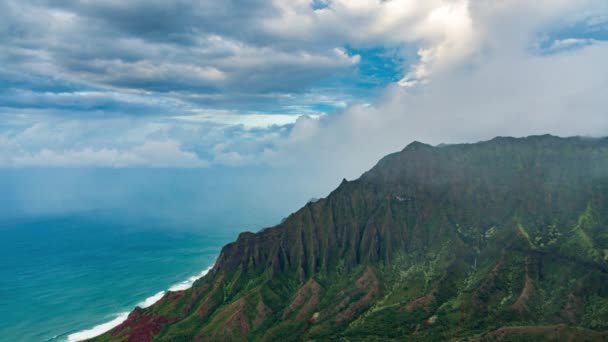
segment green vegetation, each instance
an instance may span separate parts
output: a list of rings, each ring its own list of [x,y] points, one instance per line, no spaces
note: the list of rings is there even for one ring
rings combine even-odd
[[[154,306],[134,312],[123,325],[95,340],[180,341],[271,341],[334,340],[338,341],[467,340],[608,340],[608,140],[541,136],[521,139],[499,138],[483,143],[434,147],[415,142],[400,152],[387,156],[358,180],[343,183],[326,198],[309,203],[275,227],[252,233],[242,233],[236,241],[224,247],[214,269],[187,291],[168,294]]]

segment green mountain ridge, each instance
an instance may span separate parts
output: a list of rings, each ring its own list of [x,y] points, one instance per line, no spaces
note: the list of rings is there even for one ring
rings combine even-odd
[[[458,341],[515,340],[608,340],[608,139],[562,138],[547,135],[522,138],[499,137],[483,143],[433,146],[414,142],[399,152],[388,155],[357,180],[344,182],[325,198],[307,204],[278,225],[255,233],[241,233],[236,241],[224,246],[214,268],[187,291],[171,292],[150,308],[133,310],[127,321],[94,341],[324,341],[451,340]]]

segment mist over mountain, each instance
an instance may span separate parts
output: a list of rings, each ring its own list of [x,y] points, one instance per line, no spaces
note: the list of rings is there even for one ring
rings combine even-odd
[[[152,307],[134,310],[123,324],[94,340],[98,341],[285,340],[542,340],[602,340],[608,338],[608,166],[608,139],[563,138],[547,135],[517,139],[504,137],[474,144],[433,146],[415,142],[383,159],[357,180],[345,181],[327,197],[305,205],[280,224],[256,233],[241,233],[236,241],[225,246],[212,270],[189,290],[168,293]]]

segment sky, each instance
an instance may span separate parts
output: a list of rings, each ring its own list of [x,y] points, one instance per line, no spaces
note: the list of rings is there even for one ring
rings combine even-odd
[[[384,155],[401,149],[415,139],[432,144],[480,141],[500,135],[520,136],[539,134],[605,136],[608,130],[608,3],[604,0],[263,0],[196,1],[172,0],[4,0],[0,2],[0,168],[13,171],[37,169],[201,169],[217,175],[226,170],[251,176],[262,171],[286,182],[298,182],[298,188],[322,194],[338,184],[342,178],[355,179]]]

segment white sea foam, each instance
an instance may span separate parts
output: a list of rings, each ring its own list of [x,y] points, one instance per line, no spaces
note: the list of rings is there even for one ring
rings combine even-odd
[[[146,308],[151,306],[157,302],[163,297],[166,292],[164,291],[160,291],[154,295],[147,298],[143,301],[137,304],[140,308]]]
[[[113,320],[93,327],[93,328],[70,334],[66,339],[70,342],[74,342],[86,340],[100,335],[116,327],[128,319],[129,312],[125,312],[117,315]],[[195,281],[203,277],[211,270],[213,266],[211,266],[198,274],[190,277],[186,280],[170,287],[168,291],[173,292],[186,290],[192,287]],[[137,304],[138,307],[145,308],[151,306],[160,300],[166,293],[166,291],[161,291]]]
[[[191,288],[195,281],[201,278],[207,274],[212,268],[214,266],[210,266],[210,267],[204,270],[200,273],[196,275],[191,277],[184,281],[174,285],[170,287],[168,291],[173,292],[186,290],[190,288]]]
[[[67,340],[70,342],[78,341],[82,341],[88,339],[98,336],[116,327],[122,323],[128,318],[129,312],[124,312],[117,315],[114,319],[110,321],[93,327],[93,328],[85,330],[68,335]]]

